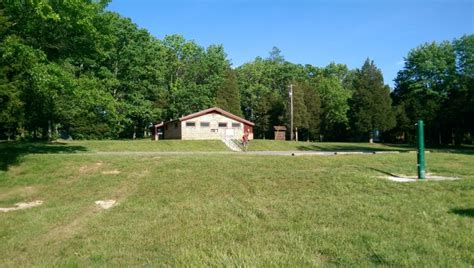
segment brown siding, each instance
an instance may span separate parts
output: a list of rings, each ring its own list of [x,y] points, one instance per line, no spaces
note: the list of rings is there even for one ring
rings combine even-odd
[[[182,135],[181,134],[181,122],[178,120],[174,121],[168,122],[164,124],[164,139],[181,139]]]

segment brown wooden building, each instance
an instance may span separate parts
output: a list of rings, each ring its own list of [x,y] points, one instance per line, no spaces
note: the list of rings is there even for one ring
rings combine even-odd
[[[286,127],[284,126],[274,126],[274,139],[277,140],[286,140]]]

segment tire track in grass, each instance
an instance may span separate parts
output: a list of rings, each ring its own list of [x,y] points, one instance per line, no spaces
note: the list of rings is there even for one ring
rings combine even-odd
[[[96,217],[102,213],[113,213],[113,208],[106,212],[103,208],[92,201],[89,205],[88,205],[53,227],[49,231],[32,241],[31,246],[33,248],[38,248],[50,252],[58,251],[62,248],[61,245],[71,240],[76,236],[86,231],[89,224],[93,222]],[[137,179],[140,179],[148,174],[148,170],[144,170],[140,172],[132,172],[124,178],[121,181],[112,191],[97,198],[97,200],[103,199],[114,200],[116,201],[115,206],[118,206],[137,191],[138,186]]]

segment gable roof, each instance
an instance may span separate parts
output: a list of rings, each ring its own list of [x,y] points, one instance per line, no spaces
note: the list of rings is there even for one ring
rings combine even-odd
[[[286,131],[286,127],[284,126],[274,126],[274,130],[277,131]]]
[[[255,124],[251,122],[233,114],[222,109],[217,107],[214,107],[207,109],[191,114],[179,118],[180,121],[188,120],[199,116],[211,113],[219,113],[225,116],[245,124],[249,125],[254,126]]]

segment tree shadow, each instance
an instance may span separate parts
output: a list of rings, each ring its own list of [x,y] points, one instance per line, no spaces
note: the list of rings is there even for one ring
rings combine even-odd
[[[401,176],[393,173],[392,173],[382,170],[376,168],[368,167],[368,169],[379,172],[380,173],[393,177],[399,177]]]
[[[470,155],[474,155],[474,148],[473,146],[469,146],[463,145],[465,146],[456,147],[452,147],[448,146],[444,147],[433,147],[433,151],[445,153],[463,154]]]
[[[70,153],[83,152],[87,151],[87,148],[83,146],[78,146],[70,145],[66,143],[54,142],[0,142],[0,171],[7,171],[10,166],[19,164],[24,156],[31,154],[51,154]]]
[[[416,145],[406,144],[384,144],[376,143],[372,145],[364,144],[365,143],[358,144],[354,143],[330,144],[321,143],[321,145],[314,143],[310,143],[312,144],[298,146],[297,149],[301,151],[350,151],[376,152],[387,151],[397,151],[404,152],[413,151],[417,150]],[[449,146],[427,146],[426,150],[434,152],[459,154],[474,155],[474,146],[470,145],[454,146]]]
[[[467,217],[474,217],[474,208],[458,208],[454,209],[450,209],[451,213],[458,214],[456,215]]]
[[[386,144],[375,144],[372,146],[365,144],[356,144],[352,143],[342,144],[324,144],[319,145],[314,143],[312,144],[298,146],[297,149],[303,151],[361,151],[365,152],[384,151],[407,151],[416,149],[412,146],[408,145],[387,145],[387,147],[380,147]]]

